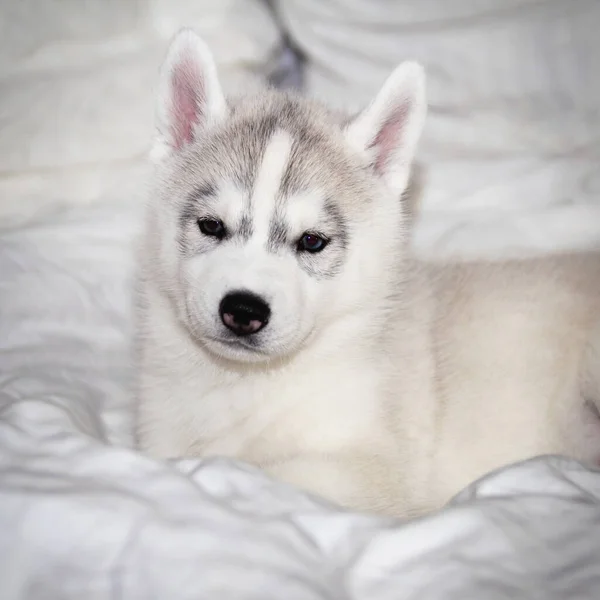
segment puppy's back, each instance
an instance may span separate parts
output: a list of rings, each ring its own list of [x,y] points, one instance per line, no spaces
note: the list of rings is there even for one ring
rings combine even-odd
[[[590,349],[600,346],[594,338],[600,331],[600,254],[571,254],[567,255],[501,262],[464,262],[451,265],[427,265],[426,269],[432,292],[433,317],[431,327],[437,394],[437,416],[435,472],[441,495],[451,494],[481,475],[512,462],[543,454],[565,454],[582,460],[595,461],[600,454],[600,420],[591,408],[600,405],[599,398],[585,398],[586,381],[597,376],[600,370]]]

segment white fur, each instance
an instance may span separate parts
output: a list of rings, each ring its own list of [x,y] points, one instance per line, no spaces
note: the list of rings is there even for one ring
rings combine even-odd
[[[263,245],[267,242],[270,220],[272,216],[278,190],[290,157],[292,142],[290,135],[283,131],[277,131],[272,137],[265,150],[263,161],[258,170],[257,179],[255,183],[251,202],[254,226],[253,242]]]
[[[591,461],[600,456],[600,428],[589,402],[598,388],[597,349],[600,261],[576,257],[507,264],[421,265],[405,257],[404,216],[398,197],[405,187],[425,112],[422,69],[406,64],[392,75],[370,107],[339,132],[310,111],[331,146],[302,166],[307,185],[283,200],[277,196],[287,168],[303,158],[293,154],[294,130],[275,129],[254,167],[257,175],[251,192],[240,190],[232,173],[222,169],[231,148],[213,165],[199,141],[191,140],[188,149],[169,150],[172,159],[159,161],[140,257],[138,440],[144,450],[157,457],[227,455],[255,463],[280,478],[348,506],[404,516],[437,507],[471,480],[507,462],[546,452],[562,452]],[[251,236],[221,243],[201,237],[193,224],[179,225],[179,203],[212,168],[220,177],[211,209],[233,230],[249,206],[254,226]],[[273,315],[256,348],[228,342],[217,315],[220,298],[234,289],[246,289],[267,299]],[[333,243],[306,268],[289,244],[276,251],[268,249],[269,227],[274,218],[284,218],[292,240],[327,221],[327,202],[334,198],[351,233],[346,249]],[[209,102],[220,93],[203,46],[184,35],[169,56],[163,75],[168,77],[182,51],[191,52],[205,76]],[[320,278],[318,269],[331,256],[340,256],[341,266]],[[168,132],[179,113],[165,110],[158,131]],[[229,118],[218,109],[219,119],[202,124],[205,137]],[[203,165],[198,172],[189,167],[191,154]],[[249,139],[236,156],[243,157],[254,141]],[[271,106],[267,95],[258,106]],[[171,107],[169,93],[160,101]],[[178,249],[182,234],[186,250]],[[202,116],[212,112],[200,105]]]

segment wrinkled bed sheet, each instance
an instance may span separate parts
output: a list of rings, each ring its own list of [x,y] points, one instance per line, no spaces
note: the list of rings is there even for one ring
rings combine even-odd
[[[129,450],[129,371],[131,247],[139,217],[139,205],[120,203],[78,209],[25,228],[0,235],[0,534],[0,599],[33,599],[243,599],[452,599],[598,598],[600,587],[600,474],[553,456],[519,465],[492,475],[463,493],[449,508],[430,518],[406,524],[345,512],[272,481],[254,469],[225,460],[187,461],[163,465]]]

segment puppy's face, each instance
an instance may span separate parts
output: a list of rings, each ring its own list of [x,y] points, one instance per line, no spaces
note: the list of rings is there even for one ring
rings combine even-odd
[[[416,144],[413,121],[422,119],[420,102],[404,92],[395,110],[388,90],[383,107],[376,106],[349,123],[342,123],[309,102],[273,91],[227,106],[220,90],[210,55],[195,35],[185,31],[175,40],[163,69],[163,84],[159,110],[159,137],[155,152],[160,182],[154,192],[151,234],[147,240],[155,249],[156,270],[181,320],[194,338],[213,353],[236,361],[254,362],[291,354],[330,325],[377,301],[385,275],[400,240],[402,213],[399,197],[407,181],[410,159],[395,157],[403,167],[390,173],[388,162],[397,151],[398,137]]]

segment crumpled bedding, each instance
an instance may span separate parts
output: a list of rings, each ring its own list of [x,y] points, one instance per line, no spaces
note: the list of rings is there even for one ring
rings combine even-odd
[[[51,219],[0,236],[0,599],[52,600],[253,599],[457,599],[597,598],[600,593],[600,473],[558,457],[547,457],[513,466],[475,484],[438,515],[408,523],[347,512],[274,481],[249,466],[223,459],[186,460],[164,464],[140,455],[130,448],[129,370],[131,247],[139,221],[139,203],[110,203],[66,212]]]

